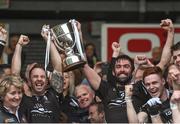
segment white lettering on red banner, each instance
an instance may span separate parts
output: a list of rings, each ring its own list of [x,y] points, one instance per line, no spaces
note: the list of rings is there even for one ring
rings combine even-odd
[[[102,61],[110,60],[110,59],[112,55],[112,50],[111,46],[112,42],[120,42],[121,47],[121,51],[126,54],[133,58],[138,54],[145,54],[148,58],[152,58],[152,49],[155,47],[163,47],[166,41],[167,36],[167,32],[162,29],[161,29],[159,25],[155,25],[147,24],[148,25],[140,24],[104,24],[102,27],[102,40],[101,45],[102,45],[101,49],[101,53]],[[180,41],[180,26],[178,25],[176,25],[175,32],[175,39],[174,37],[175,43],[179,41]]]

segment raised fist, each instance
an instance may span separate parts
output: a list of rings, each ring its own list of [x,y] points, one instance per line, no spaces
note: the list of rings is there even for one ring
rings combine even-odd
[[[119,53],[121,48],[120,49],[120,44],[116,42],[113,42],[112,45],[112,50],[115,52]]]
[[[50,26],[45,24],[45,26],[44,24],[41,30],[41,35],[44,39],[46,42],[48,39],[48,33],[50,30]]]
[[[27,45],[30,41],[28,37],[29,36],[24,35],[20,35],[20,37],[18,41],[18,45],[19,44],[22,46]]]
[[[160,27],[161,25],[161,29],[162,28],[165,30],[170,31],[174,31],[174,27],[171,19],[163,19],[165,20],[161,20]]]
[[[141,67],[142,68],[153,67],[154,66],[150,61],[145,55],[136,55],[135,60],[134,58],[134,63]]]
[[[5,41],[6,43],[7,37],[7,32],[1,25],[0,28],[0,40]]]

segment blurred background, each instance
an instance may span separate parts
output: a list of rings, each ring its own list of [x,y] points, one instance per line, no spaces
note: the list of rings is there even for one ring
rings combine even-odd
[[[101,41],[101,28],[102,24],[111,23],[124,23],[129,24],[134,23],[138,23],[149,24],[147,23],[155,24],[159,24],[161,19],[171,18],[175,24],[180,22],[180,0],[0,0],[0,23],[4,23],[9,31],[9,37],[10,37],[16,34],[18,35],[23,34],[30,36],[31,43],[24,49],[26,56],[24,59],[24,63],[27,64],[36,61],[40,63],[44,63],[45,51],[45,43],[41,40],[43,40],[40,35],[41,28],[43,24],[49,24],[51,27],[66,22],[70,19],[75,19],[82,23],[82,27],[84,42],[87,43],[92,42],[96,47],[97,54],[101,60]]]

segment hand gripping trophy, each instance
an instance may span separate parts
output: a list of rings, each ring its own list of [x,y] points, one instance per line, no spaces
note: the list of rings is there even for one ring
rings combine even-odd
[[[80,37],[80,33],[79,33],[76,25],[76,21],[74,19],[64,24],[60,24],[53,27],[50,30],[53,35],[53,36],[55,39],[54,43],[57,48],[59,51],[63,51],[65,53],[66,57],[63,61],[63,71],[65,72],[76,69],[83,66],[86,62],[86,57],[85,55],[83,43],[81,38]]]

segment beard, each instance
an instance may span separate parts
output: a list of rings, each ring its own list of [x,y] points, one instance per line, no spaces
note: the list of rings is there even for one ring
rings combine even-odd
[[[124,77],[120,77],[116,76],[115,79],[116,83],[118,83],[122,85],[126,85],[129,84],[132,78],[132,74],[128,75],[126,74],[124,74],[128,76]]]

